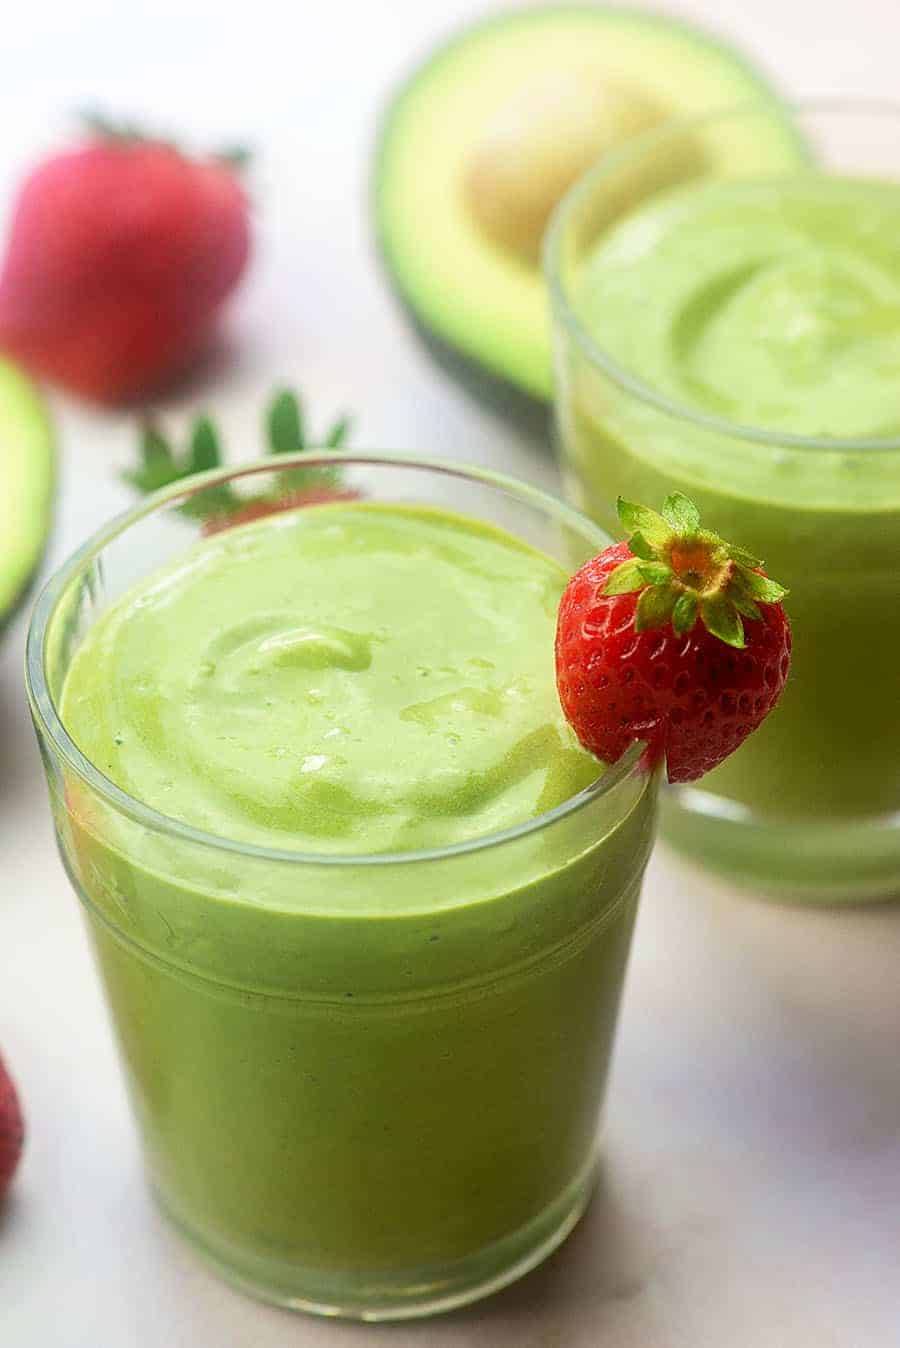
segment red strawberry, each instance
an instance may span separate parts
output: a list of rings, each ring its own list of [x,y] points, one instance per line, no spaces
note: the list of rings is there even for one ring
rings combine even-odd
[[[790,667],[791,629],[781,602],[787,591],[764,575],[758,560],[699,526],[699,512],[680,492],[668,497],[661,514],[619,499],[619,517],[631,541],[612,545],[584,565],[569,583],[560,604],[556,643],[557,684],[563,709],[582,745],[607,764],[616,761],[634,741],[646,741],[651,764],[665,756],[670,782],[693,781],[720,763],[763,721],[780,697]]]
[[[123,133],[94,136],[88,143],[45,160],[26,178],[15,205],[8,248],[0,277],[0,346],[33,371],[92,399],[114,402],[141,394],[186,367],[205,347],[225,300],[241,276],[249,255],[250,235],[246,198],[229,159],[193,160],[167,144]]]
[[[24,1123],[16,1091],[3,1062],[0,1057],[0,1200],[5,1193],[17,1168],[24,1140]]]

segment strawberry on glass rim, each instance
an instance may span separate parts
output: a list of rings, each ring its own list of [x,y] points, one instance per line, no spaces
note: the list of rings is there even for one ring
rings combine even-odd
[[[606,764],[616,762],[634,741],[646,743],[645,761],[652,766],[665,758],[669,782],[695,781],[731,754],[771,711],[783,690],[790,668],[791,628],[782,604],[787,590],[764,574],[762,561],[701,526],[698,509],[686,496],[676,492],[667,498],[661,513],[618,498],[618,515],[629,541],[613,544],[586,563],[569,582],[560,603],[556,642],[557,685],[562,708],[582,745]]]

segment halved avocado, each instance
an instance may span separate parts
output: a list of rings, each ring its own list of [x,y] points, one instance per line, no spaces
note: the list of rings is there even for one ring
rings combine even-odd
[[[539,241],[550,210],[569,185],[600,155],[640,131],[668,120],[752,100],[772,104],[766,133],[748,146],[746,132],[734,146],[721,133],[697,145],[697,156],[750,155],[761,169],[776,169],[803,159],[799,136],[771,86],[731,48],[677,20],[616,9],[561,7],[514,12],[478,25],[440,49],[401,89],[385,113],[377,150],[374,185],[377,238],[390,278],[433,353],[477,390],[502,397],[519,411],[551,397],[550,325],[539,263]]]
[[[49,533],[55,477],[54,436],[44,404],[35,386],[18,368],[4,359],[0,359],[0,632],[24,597],[41,560]]]

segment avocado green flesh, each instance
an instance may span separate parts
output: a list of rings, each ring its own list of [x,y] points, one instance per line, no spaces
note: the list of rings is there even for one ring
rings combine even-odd
[[[479,229],[463,196],[464,172],[486,126],[518,94],[551,69],[592,69],[649,96],[672,117],[689,116],[748,100],[771,102],[774,116],[742,130],[704,132],[703,152],[714,160],[735,158],[763,169],[794,165],[803,153],[797,133],[770,86],[733,51],[703,33],[675,20],[618,10],[564,7],[525,11],[480,24],[441,49],[414,74],[389,107],[382,128],[375,170],[375,213],[379,243],[389,277],[418,324],[464,363],[460,370],[471,387],[471,363],[541,401],[551,397],[551,355],[546,293],[540,271],[491,242]]]
[[[53,435],[44,405],[34,385],[10,362],[0,359],[0,629],[23,597],[42,556],[49,531],[54,477]]]

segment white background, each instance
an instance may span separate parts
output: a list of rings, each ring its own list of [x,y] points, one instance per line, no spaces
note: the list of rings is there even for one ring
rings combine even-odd
[[[732,895],[660,854],[651,865],[632,964],[612,1089],[607,1187],[564,1251],[528,1280],[477,1309],[420,1326],[380,1329],[319,1323],[263,1308],[224,1287],[168,1232],[147,1200],[108,1029],[75,906],[54,852],[40,771],[21,691],[22,618],[0,648],[0,1044],[18,1078],[28,1115],[29,1147],[11,1199],[0,1213],[0,1345],[5,1348],[343,1348],[369,1341],[421,1348],[897,1348],[900,1338],[900,913],[887,908],[844,913],[781,909]],[[416,449],[484,461],[552,486],[556,478],[547,446],[519,435],[448,382],[419,351],[386,293],[370,248],[366,198],[368,158],[377,110],[393,83],[439,36],[479,8],[462,0],[175,2],[171,0],[83,0],[70,4],[18,0],[5,6],[0,54],[0,170],[7,181],[17,162],[59,134],[71,109],[97,103],[200,138],[246,139],[263,150],[255,184],[262,240],[258,264],[232,317],[230,347],[174,406],[206,401],[221,413],[235,456],[253,453],[258,401],[274,377],[298,381],[319,421],[345,406],[358,412],[356,446]],[[895,93],[900,62],[900,8],[896,0],[697,0],[668,8],[708,20],[745,45],[794,94]],[[134,448],[127,419],[98,416],[60,399],[54,405],[63,439],[64,477],[52,554],[57,560],[129,497],[115,478]]]

